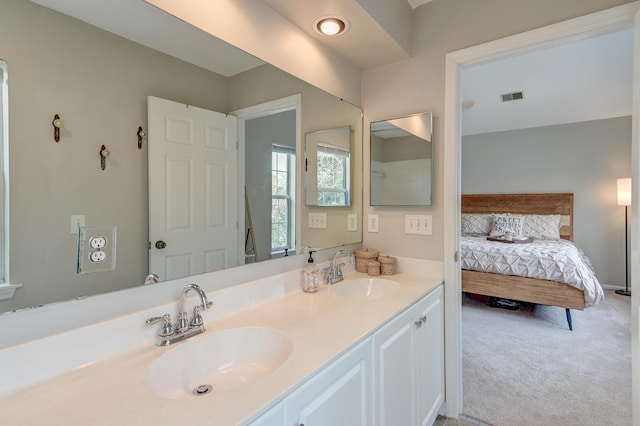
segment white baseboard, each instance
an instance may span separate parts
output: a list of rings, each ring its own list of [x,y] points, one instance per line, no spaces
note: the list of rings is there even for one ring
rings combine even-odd
[[[603,285],[601,284],[601,287],[606,290],[623,290],[626,288],[623,286],[605,285]]]

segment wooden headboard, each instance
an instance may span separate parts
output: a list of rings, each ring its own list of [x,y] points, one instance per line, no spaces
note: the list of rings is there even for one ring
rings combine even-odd
[[[560,234],[561,238],[573,241],[573,193],[545,193],[543,194],[482,194],[462,195],[461,200],[461,213],[485,213],[539,214],[541,215],[561,214],[561,225]]]

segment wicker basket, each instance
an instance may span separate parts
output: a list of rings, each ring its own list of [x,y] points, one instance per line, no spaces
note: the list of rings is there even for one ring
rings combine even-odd
[[[367,274],[371,276],[379,276],[381,272],[380,265],[381,264],[377,261],[371,260],[367,262]]]
[[[356,271],[361,272],[367,272],[367,263],[372,260],[376,260],[379,254],[379,252],[375,250],[365,248],[363,249],[359,249],[355,251],[355,255],[356,263],[355,267]]]
[[[394,275],[397,271],[397,258],[391,256],[383,255],[378,256],[378,261],[380,264],[380,271],[382,275]]]

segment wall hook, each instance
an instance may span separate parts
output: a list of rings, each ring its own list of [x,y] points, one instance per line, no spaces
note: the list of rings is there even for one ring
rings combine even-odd
[[[54,138],[55,142],[59,142],[60,138],[60,131],[64,126],[64,121],[60,118],[58,114],[55,114],[53,119],[52,124],[54,128]]]
[[[110,154],[109,150],[106,149],[105,145],[102,145],[99,152],[101,159],[101,169],[104,170],[105,170],[106,164],[106,159]]]
[[[141,126],[139,126],[136,135],[137,133],[138,141],[138,149],[141,149],[142,147],[142,139],[147,136],[147,133],[143,130]]]

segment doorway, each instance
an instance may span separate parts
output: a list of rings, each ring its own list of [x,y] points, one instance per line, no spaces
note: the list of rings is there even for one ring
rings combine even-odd
[[[238,118],[239,186],[239,190],[247,193],[239,195],[239,211],[246,213],[240,215],[239,229],[245,230],[245,239],[241,245],[246,264],[275,257],[295,254],[300,232],[299,216],[301,211],[300,202],[295,200],[297,182],[302,182],[300,173],[295,166],[296,153],[302,152],[300,132],[301,126],[301,95],[298,94],[234,111],[231,114]],[[271,175],[273,171],[272,155],[280,160],[276,173],[283,173],[282,163],[289,163],[283,168],[293,174],[287,178],[288,196],[273,196]],[[286,228],[283,232],[273,231],[273,203],[277,203],[278,213],[282,212],[284,206],[287,211],[277,225],[278,229]],[[274,232],[279,234],[278,242],[274,241]],[[259,153],[260,160],[255,161]]]
[[[445,103],[444,194],[450,194],[444,200],[444,216],[450,220],[445,220],[444,260],[445,294],[445,332],[447,336],[445,350],[449,361],[446,366],[446,409],[448,416],[458,417],[462,410],[461,311],[461,284],[458,260],[460,224],[460,179],[461,123],[460,74],[462,68],[495,59],[507,57],[592,36],[634,27],[634,19],[640,4],[636,2],[596,13],[448,54],[446,58]],[[640,265],[640,259],[633,255],[630,262],[632,274],[632,334],[638,336],[638,282],[633,273]],[[633,180],[637,183],[639,163],[636,158],[638,146],[636,124],[637,118],[637,94],[634,98],[633,138],[632,144],[633,160]],[[639,232],[637,228],[632,230],[632,253],[637,253]],[[638,339],[635,338],[632,345],[634,365],[638,363]],[[633,205],[632,220],[639,218],[637,206]],[[634,389],[638,390],[639,383],[637,371],[633,379]],[[640,406],[634,405],[634,418],[640,417]],[[633,194],[637,199],[638,191],[634,184]],[[634,94],[639,84],[634,80]],[[636,53],[634,63],[639,59]]]

